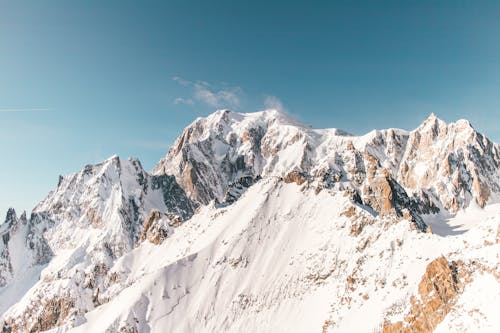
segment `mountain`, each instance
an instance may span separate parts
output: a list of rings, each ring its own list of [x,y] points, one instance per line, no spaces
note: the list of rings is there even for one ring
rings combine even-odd
[[[246,188],[262,177],[277,177],[306,181],[318,191],[329,188],[339,191],[350,190],[354,198],[382,214],[394,213],[401,217],[406,209],[418,221],[418,214],[436,212],[442,209],[455,213],[460,209],[468,207],[472,200],[484,207],[490,196],[500,192],[498,179],[499,175],[500,153],[499,146],[475,131],[467,121],[462,120],[448,125],[432,115],[418,128],[411,132],[394,129],[370,132],[366,135],[357,137],[336,129],[311,129],[276,111],[267,111],[250,114],[240,114],[223,109],[204,119],[199,119],[185,129],[164,158],[160,160],[152,173],[174,175],[178,183],[184,188],[191,199],[204,205],[215,199],[218,203],[236,199],[234,189]],[[420,220],[417,227],[425,230],[425,226]]]
[[[201,332],[311,332],[375,332],[483,331],[500,329],[496,313],[500,288],[500,147],[476,131],[465,119],[448,124],[432,115],[413,131],[391,129],[355,136],[338,129],[313,129],[276,110],[244,114],[222,109],[189,125],[150,174],[135,159],[123,160],[116,156],[59,179],[58,187],[33,209],[30,218],[11,209],[0,229],[0,324],[4,332]]]

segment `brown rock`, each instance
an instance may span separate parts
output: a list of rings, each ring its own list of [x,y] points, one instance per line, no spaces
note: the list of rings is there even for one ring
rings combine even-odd
[[[392,201],[393,196],[392,189],[390,185],[389,180],[387,176],[382,170],[378,170],[377,174],[365,189],[365,193],[368,194],[366,198],[367,203],[369,203],[372,208],[379,212],[382,216],[392,214],[394,211]]]
[[[5,331],[14,333],[19,332],[29,332],[31,333],[45,331],[64,324],[66,319],[72,315],[76,315],[77,313],[74,300],[68,297],[57,297],[46,300],[41,304],[38,304],[29,311],[24,312],[21,318],[17,318],[7,319],[2,330]]]
[[[450,265],[445,258],[442,256],[429,263],[419,285],[418,290],[420,298],[412,297],[410,301],[411,305],[410,313],[406,317],[404,321],[394,323],[386,322],[383,327],[383,332],[388,333],[403,332],[407,333],[414,332],[432,332],[435,328],[445,317],[451,309],[458,295],[464,287],[458,281],[458,271],[460,264],[454,262]]]
[[[168,230],[166,226],[161,224],[162,219],[166,218],[160,211],[156,210],[152,210],[149,214],[145,221],[143,226],[143,230],[140,237],[140,242],[141,242],[147,239],[154,244],[158,244],[162,243],[164,239],[168,238]],[[175,224],[177,220],[171,222]]]
[[[282,179],[285,183],[290,183],[294,182],[298,185],[302,185],[307,179],[304,173],[303,173],[299,171],[293,171],[289,173]]]
[[[481,206],[479,207],[484,207],[486,204],[489,198],[490,194],[490,190],[487,185],[483,184],[480,180],[477,171],[474,170],[473,177],[473,190],[475,197],[476,202]]]

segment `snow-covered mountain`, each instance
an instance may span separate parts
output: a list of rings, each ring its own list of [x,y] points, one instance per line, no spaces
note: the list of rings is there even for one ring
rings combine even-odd
[[[275,110],[244,114],[222,110],[190,124],[150,174],[144,170],[138,160],[113,157],[99,164],[86,166],[81,172],[60,178],[57,188],[35,207],[29,219],[9,209],[6,222],[0,225],[0,322],[5,332],[256,332],[362,332],[499,331],[500,325],[496,315],[500,293],[500,147],[479,133],[464,119],[448,124],[432,115],[413,131],[387,129],[356,137],[338,129],[313,129]]]
[[[250,114],[240,114],[223,109],[188,126],[169,151],[167,156],[160,161],[152,173],[174,175],[191,199],[204,205],[214,199],[218,202],[236,199],[242,189],[254,183],[262,177],[278,177],[307,183],[318,191],[329,188],[339,191],[350,191],[353,198],[383,214],[395,213],[401,217],[406,209],[416,220],[421,213],[437,212],[441,209],[452,212],[468,207],[472,200],[483,207],[500,189],[499,181],[500,147],[478,133],[465,119],[448,125],[432,115],[418,128],[411,132],[395,129],[376,131],[357,137],[336,129],[311,129],[276,111],[267,111]],[[421,222],[418,227],[426,229]]]

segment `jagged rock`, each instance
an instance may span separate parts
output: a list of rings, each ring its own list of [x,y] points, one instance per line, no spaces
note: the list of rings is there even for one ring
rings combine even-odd
[[[251,186],[261,179],[260,175],[254,178],[250,176],[242,177],[228,185],[224,199],[224,203],[230,204],[238,200],[241,195]]]
[[[10,208],[7,213],[5,222],[0,227],[0,287],[5,286],[12,277],[23,273],[26,269],[36,265],[42,265],[48,263],[53,256],[53,254],[43,234],[43,230],[36,223],[37,219],[34,215],[28,220],[25,212],[18,218],[14,209]],[[12,262],[11,253],[12,249],[16,254],[16,262]]]
[[[411,297],[411,308],[409,313],[403,322],[389,323],[385,323],[383,329],[383,333],[417,332],[428,333],[432,332],[450,311],[459,293],[464,289],[458,278],[458,270],[462,268],[455,263],[449,264],[445,257],[442,256],[429,263],[418,287],[419,298]]]
[[[144,227],[140,238],[140,242],[141,242],[147,239],[154,244],[159,244],[170,235],[173,231],[172,226],[177,222],[172,221],[159,211],[157,210],[152,210],[149,214],[144,223]]]
[[[15,333],[28,332],[32,333],[44,331],[54,328],[61,325],[70,317],[76,316],[78,311],[75,308],[75,301],[67,296],[65,297],[55,297],[47,300],[43,300],[40,304],[35,304],[31,305],[31,311],[26,312],[23,318],[8,319],[3,324],[2,331],[4,332]]]
[[[291,183],[293,182],[297,184],[297,185],[301,185],[307,181],[307,178],[305,174],[299,171],[292,171],[282,178],[285,183]]]

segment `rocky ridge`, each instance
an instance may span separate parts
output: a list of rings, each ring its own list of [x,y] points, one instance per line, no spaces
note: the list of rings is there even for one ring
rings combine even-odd
[[[370,132],[366,135],[357,137],[335,129],[316,130],[297,123],[289,117],[276,111],[267,111],[251,114],[240,114],[224,110],[197,120],[185,129],[164,158],[156,166],[152,173],[173,175],[193,201],[206,204],[213,200],[223,203],[228,196],[235,200],[234,195],[230,194],[234,183],[253,184],[254,180],[264,177],[282,177],[286,179],[298,175],[319,190],[326,188],[351,191],[353,198],[382,214],[391,214],[399,216],[411,216],[420,230],[427,229],[419,215],[434,213],[444,210],[453,213],[469,206],[472,201],[483,207],[492,196],[497,196],[500,191],[499,183],[500,147],[477,132],[465,119],[448,125],[433,114],[412,132],[394,129]]]

